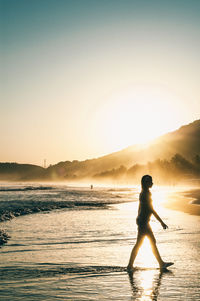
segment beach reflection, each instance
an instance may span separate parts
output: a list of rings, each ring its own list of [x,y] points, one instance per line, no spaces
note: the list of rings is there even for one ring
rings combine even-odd
[[[158,300],[159,294],[159,290],[161,285],[161,281],[164,274],[169,273],[173,273],[169,270],[161,271],[157,269],[143,269],[139,268],[128,272],[130,282],[132,291],[132,300],[145,301],[154,301]]]

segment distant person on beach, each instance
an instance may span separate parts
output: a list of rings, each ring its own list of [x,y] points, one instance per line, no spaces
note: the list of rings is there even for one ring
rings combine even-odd
[[[136,222],[138,226],[138,231],[137,240],[135,245],[132,250],[128,266],[127,267],[128,270],[132,270],[134,261],[141,246],[146,235],[150,241],[153,253],[157,260],[161,269],[165,269],[173,264],[172,262],[164,262],[161,257],[157,248],[156,244],[156,240],[153,233],[149,223],[152,213],[161,224],[164,230],[165,229],[169,227],[162,221],[162,220],[153,208],[152,204],[151,193],[149,189],[153,186],[152,177],[149,175],[144,175],[141,180],[141,184],[142,188],[139,198],[140,203],[139,204],[138,215],[136,221]]]

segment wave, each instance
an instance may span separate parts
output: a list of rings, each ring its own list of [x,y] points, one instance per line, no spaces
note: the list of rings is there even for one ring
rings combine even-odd
[[[95,202],[91,201],[91,202],[87,201],[85,202],[79,201],[75,201],[71,200],[73,201],[20,201],[22,202],[15,201],[3,202],[5,201],[0,202],[0,221],[10,220],[11,219],[18,216],[35,213],[49,211],[57,209],[63,209],[63,208],[76,210],[85,209],[85,210],[102,208],[104,209],[108,208],[108,204],[113,204],[113,202]]]
[[[2,222],[20,216],[42,212],[47,212],[58,209],[79,210],[90,210],[105,209],[109,209],[109,205],[116,204],[120,202],[115,200],[110,200],[102,202],[101,200],[91,201],[76,201],[72,200],[62,201],[36,201],[30,200],[22,201],[15,200],[11,201],[0,201],[0,222]],[[0,246],[6,243],[10,237],[5,231],[0,229]]]
[[[126,267],[118,266],[72,266],[52,264],[38,264],[37,267],[31,267],[27,266],[19,267],[15,266],[11,267],[4,267],[0,268],[0,276],[1,280],[5,280],[10,279],[14,280],[21,279],[26,279],[43,277],[47,278],[48,277],[55,277],[61,275],[73,275],[77,277],[86,277],[90,276],[95,275],[95,276],[100,275],[104,276],[105,274],[112,273],[120,273],[128,271]]]
[[[91,191],[85,190],[69,189],[66,187],[38,186],[30,186],[24,187],[0,188],[0,222],[8,220],[18,216],[57,209],[84,210],[96,209],[100,208],[104,209],[108,209],[109,205],[123,203],[131,200],[126,198],[121,198],[118,194],[114,195],[105,191]],[[41,195],[34,192],[39,190],[51,190],[47,193]],[[28,194],[24,193],[20,194],[16,194],[16,191],[23,191],[21,192],[32,191]],[[7,194],[1,193],[5,191],[9,192],[10,190],[11,194]]]
[[[118,244],[119,242],[127,245],[127,243],[131,243],[133,242],[133,238],[117,238],[115,239],[98,239],[84,240],[80,240],[56,242],[47,242],[49,243],[42,242],[40,243],[34,242],[34,246],[42,246],[61,245],[70,245],[89,244],[104,243],[104,245],[107,244],[113,244],[117,243]],[[17,244],[10,244],[10,246],[15,247],[19,247],[28,246],[25,244],[19,243]],[[3,251],[0,253],[8,253],[23,252],[22,250],[18,250],[14,249],[15,250],[7,251]],[[27,250],[27,249],[23,251],[26,252],[31,252],[38,251],[38,249],[31,249]]]
[[[12,186],[6,185],[4,186],[0,186],[0,222],[6,221],[16,217],[34,213],[47,212],[57,209],[76,210],[86,210],[109,209],[111,205],[127,202],[131,200],[129,197],[122,197],[117,194],[119,193],[114,194],[105,190],[97,189],[92,191],[89,189],[72,188],[64,186],[51,186],[31,185],[27,186],[23,185],[16,185]],[[9,236],[0,230],[0,245],[4,244],[8,240]],[[44,193],[36,193],[36,191],[47,191]],[[29,191],[29,193],[25,192]]]
[[[36,187],[32,186],[27,186],[29,187],[22,187],[24,188],[19,187],[15,187],[11,188],[7,187],[0,188],[0,192],[11,192],[30,191],[45,190],[51,190],[55,188],[51,186],[40,186]]]
[[[127,271],[127,267],[121,266],[69,266],[64,264],[44,263],[39,263],[35,266],[18,266],[0,267],[0,277],[2,281],[8,279],[16,280],[20,279],[26,280],[24,279],[44,278],[61,276],[68,275],[71,277],[74,276],[74,278],[82,278],[94,276],[104,276],[108,274],[130,273],[137,272],[147,271],[152,270],[156,270],[160,273],[160,268],[151,268],[136,267],[131,271]],[[166,272],[170,272],[168,269]]]

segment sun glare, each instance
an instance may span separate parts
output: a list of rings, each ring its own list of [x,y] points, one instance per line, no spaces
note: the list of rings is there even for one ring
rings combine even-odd
[[[169,131],[169,118],[170,120],[170,126],[174,126],[175,119],[171,109],[174,102],[174,97],[167,92],[160,89],[155,90],[148,87],[148,89],[145,87],[138,87],[130,91],[122,92],[117,95],[110,97],[106,103],[98,112],[96,118],[97,127],[99,126],[98,131],[103,139],[102,140],[113,149],[119,149],[134,144],[146,144],[155,138]],[[173,112],[177,109],[173,107]]]
[[[140,249],[136,258],[136,265],[138,264],[140,266],[146,268],[157,268],[158,266],[158,264],[152,252],[151,246],[149,241],[148,238],[145,237],[144,241]]]

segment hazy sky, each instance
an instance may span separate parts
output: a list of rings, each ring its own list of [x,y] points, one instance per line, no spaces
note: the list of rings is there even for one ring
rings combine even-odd
[[[81,160],[100,156],[123,148],[136,143],[143,143],[159,135],[200,118],[200,62],[199,58],[200,48],[200,1],[189,0],[147,1],[119,0],[0,0],[1,6],[1,44],[1,95],[0,126],[1,136],[0,161],[41,164],[46,157],[47,164],[76,159]]]

